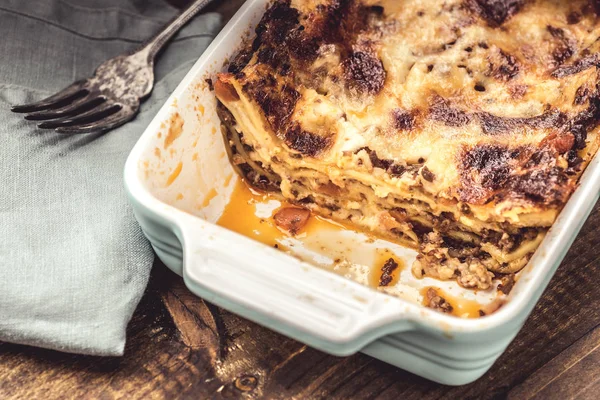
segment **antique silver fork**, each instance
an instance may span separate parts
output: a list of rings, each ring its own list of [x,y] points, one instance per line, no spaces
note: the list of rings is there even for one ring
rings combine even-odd
[[[140,103],[150,95],[154,84],[154,59],[173,35],[212,0],[195,0],[184,11],[175,18],[160,32],[133,51],[113,58],[102,63],[91,78],[75,82],[61,91],[47,98],[31,104],[14,106],[11,110],[18,113],[26,113],[25,120],[45,120],[37,126],[44,129],[54,129],[58,132],[66,134],[76,134],[109,131],[133,119],[139,110]]]

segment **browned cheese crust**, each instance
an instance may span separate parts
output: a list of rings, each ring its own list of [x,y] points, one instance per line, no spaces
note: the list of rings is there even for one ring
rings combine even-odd
[[[465,287],[488,289],[495,274],[513,274],[525,265],[577,185],[579,177],[597,150],[600,103],[597,68],[600,63],[600,2],[589,0],[366,0],[277,0],[269,7],[256,28],[256,34],[228,64],[227,71],[218,75],[215,87],[231,159],[252,186],[280,192],[287,199],[326,216],[350,222],[421,251],[412,271],[417,275],[456,280]]]

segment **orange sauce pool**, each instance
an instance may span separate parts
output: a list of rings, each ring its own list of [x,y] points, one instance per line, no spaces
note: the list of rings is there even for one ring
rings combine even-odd
[[[451,295],[438,288],[432,287],[426,287],[420,290],[423,297],[423,304],[426,305],[427,291],[431,289],[435,290],[439,296],[445,299],[453,308],[451,315],[452,315],[464,318],[478,318],[482,316],[480,313],[486,307],[476,301]]]
[[[247,186],[242,180],[237,180],[230,200],[216,224],[267,245],[285,250],[281,242],[291,235],[286,231],[281,229],[276,225],[272,216],[281,208],[293,206],[292,204],[278,198],[270,198],[269,194],[262,193]],[[400,274],[405,266],[403,261],[387,248],[377,248],[375,252],[375,258],[370,267],[368,278],[368,286],[375,288],[381,288],[380,281],[384,264],[391,258],[399,265],[390,275],[392,279],[385,287],[393,287],[399,280]],[[297,238],[310,237],[322,232],[341,232],[347,230],[357,231],[349,226],[317,216],[311,215],[307,223],[297,234]],[[333,259],[333,264],[328,266],[341,275],[346,273],[344,251],[336,247],[343,246],[342,241],[336,243],[317,243],[314,250]],[[270,216],[261,218],[256,215],[258,204],[266,204],[270,200],[277,200],[281,205],[273,209]],[[330,248],[333,244],[335,248]]]
[[[238,180],[230,199],[217,223],[219,225],[270,246],[275,246],[280,240],[290,235],[286,232],[278,228],[274,222],[273,218],[259,218],[256,214],[256,204],[263,203],[269,198],[269,195],[259,192],[248,187],[242,180]],[[312,215],[309,219],[307,223],[296,235],[309,234],[319,231],[323,229],[334,230],[343,230],[348,229],[342,225],[332,221]],[[290,203],[277,199],[282,205],[272,212],[273,215],[280,208],[293,206]]]
[[[277,239],[281,239],[285,234],[275,226],[274,222],[271,218],[265,219],[258,218],[255,214],[256,210],[256,204],[263,201],[266,195],[260,193],[252,190],[242,181],[238,179],[229,202],[226,206],[224,212],[217,222],[217,224],[228,229],[263,243],[270,246],[275,246],[277,243]]]
[[[282,243],[285,239],[291,237],[290,233],[281,229],[275,224],[273,216],[279,209],[293,205],[277,197],[254,190],[248,186],[241,180],[237,180],[230,199],[217,223],[221,226],[272,247],[288,251]],[[434,289],[438,295],[446,300],[453,308],[451,315],[464,318],[481,318],[481,310],[490,315],[502,304],[497,302],[487,305],[483,305],[474,300],[451,295],[436,287],[426,287],[420,290],[425,306],[428,289]],[[389,249],[382,247],[368,250],[374,252],[374,258],[372,262],[365,265],[369,268],[367,285],[375,289],[382,289],[380,282],[382,274],[382,268],[391,257],[398,265],[391,273],[391,281],[384,287],[392,287],[398,283],[401,274],[406,266],[403,260]],[[306,225],[297,233],[296,238],[300,239],[305,243],[310,242],[310,237],[317,237],[316,233],[329,232],[335,234],[349,230],[357,232],[352,227],[311,214]],[[330,257],[334,260],[332,264],[323,264],[326,268],[344,276],[347,271],[348,264],[345,256],[349,250],[346,246],[341,249],[333,247],[324,242],[316,242],[318,253]],[[267,207],[268,201],[277,201],[278,203]],[[257,214],[258,206],[267,208]],[[338,245],[343,244],[341,238]]]

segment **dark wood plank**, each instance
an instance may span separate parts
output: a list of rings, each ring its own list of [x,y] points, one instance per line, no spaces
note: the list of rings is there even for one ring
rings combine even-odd
[[[0,343],[0,399],[32,398],[56,399],[69,398],[125,398],[129,399],[164,398],[199,399],[209,398],[328,399],[397,399],[516,398],[563,398],[577,396],[592,398],[600,387],[600,352],[600,286],[595,283],[595,275],[600,265],[600,207],[597,206],[524,328],[506,352],[483,378],[473,384],[454,388],[433,383],[362,354],[344,358],[330,356],[254,324],[191,295],[179,278],[157,262],[154,268],[149,286],[129,326],[125,356],[120,358],[103,358],[68,354],[16,345]],[[228,18],[239,5],[241,0],[217,1],[211,8]]]
[[[584,398],[585,393],[593,395],[593,398],[598,398],[598,392],[591,390],[600,386],[600,376],[598,369],[600,365],[600,326],[595,329],[576,342],[565,351],[530,376],[526,381],[512,389],[509,393],[510,398],[557,399],[564,399],[570,397]]]

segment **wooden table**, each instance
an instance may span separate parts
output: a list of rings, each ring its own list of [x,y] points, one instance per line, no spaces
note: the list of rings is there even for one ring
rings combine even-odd
[[[179,398],[190,399],[220,398],[317,399],[392,399],[537,398],[541,399],[600,398],[600,285],[595,274],[600,264],[600,207],[597,206],[523,329],[505,353],[485,376],[475,383],[461,387],[450,387],[436,384],[362,354],[344,358],[333,357],[261,327],[214,306],[190,294],[180,279],[158,262],[154,267],[149,287],[129,326],[125,357],[108,358],[74,355],[9,344],[0,344],[0,398],[90,398],[113,399]],[[240,4],[240,0],[216,2],[213,8],[228,18]],[[180,4],[187,0],[171,0]]]

